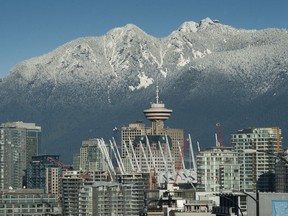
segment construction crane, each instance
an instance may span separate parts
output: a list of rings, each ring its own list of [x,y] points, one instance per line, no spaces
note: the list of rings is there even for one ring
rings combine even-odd
[[[184,153],[183,146],[183,144],[181,149],[181,147],[179,142],[178,141],[179,156],[180,161],[181,159],[182,165],[183,170],[184,169],[186,169],[184,161]],[[180,169],[181,167],[180,163],[176,164],[178,165],[178,169]],[[185,142],[184,140],[184,144],[185,146]]]
[[[221,129],[221,127],[220,123],[216,123],[217,131],[217,140],[219,143],[220,147],[223,147],[224,146],[223,141]]]
[[[178,159],[176,174],[174,182],[173,186],[174,185],[176,185],[177,180],[179,173],[180,167],[181,169],[181,164],[183,165],[184,152],[185,150],[186,145],[186,141],[184,141],[182,147],[181,152]],[[180,147],[179,143],[178,142],[178,147]]]
[[[67,165],[56,159],[52,157],[47,157],[47,161],[48,160],[56,164],[66,170],[72,170],[73,169],[71,165]]]

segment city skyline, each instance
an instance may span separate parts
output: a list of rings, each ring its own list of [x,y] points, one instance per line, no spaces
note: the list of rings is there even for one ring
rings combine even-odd
[[[44,155],[36,153],[29,162],[27,169],[21,166],[21,160],[14,156],[18,155],[22,158],[30,150],[14,152],[18,148],[29,146],[28,142],[37,137],[35,133],[42,133],[41,126],[37,126],[33,123],[15,122],[9,122],[1,125],[1,147],[0,156],[6,165],[2,163],[0,171],[2,177],[0,181],[2,196],[6,201],[0,209],[0,213],[4,215],[8,212],[40,212],[52,212],[56,215],[81,215],[89,212],[93,215],[101,215],[105,212],[128,215],[150,215],[144,213],[153,212],[157,203],[157,212],[199,212],[199,200],[201,200],[201,212],[205,215],[223,215],[217,213],[226,212],[223,208],[233,206],[237,203],[238,207],[235,211],[248,212],[248,215],[264,215],[273,208],[273,215],[277,215],[288,203],[287,198],[287,189],[284,184],[287,180],[287,152],[282,151],[281,144],[282,137],[280,128],[248,128],[239,130],[232,135],[232,147],[216,146],[200,151],[196,158],[195,167],[186,168],[182,157],[182,166],[177,165],[178,159],[170,155],[169,147],[171,138],[161,135],[164,130],[156,131],[153,135],[129,137],[129,144],[126,148],[127,156],[122,157],[113,147],[117,148],[116,143],[106,142],[102,139],[95,139],[83,140],[80,150],[80,154],[75,155],[72,166],[67,166],[59,160],[60,155]],[[13,172],[5,173],[8,156],[14,153],[13,159],[10,163],[14,165],[14,171],[22,167],[22,172],[18,172],[18,181],[6,183],[7,179],[13,177]],[[253,193],[257,194],[255,200],[259,207],[250,206],[249,197],[253,197]],[[233,203],[221,201],[221,197],[231,197]],[[163,111],[158,117],[154,111],[154,121],[160,121]],[[191,139],[189,135],[189,147],[193,156]],[[268,200],[263,198],[268,192],[271,196]],[[127,169],[129,166],[128,159],[131,163],[132,170]],[[155,110],[155,106],[151,106],[150,112]],[[182,156],[185,145],[185,141],[182,147]],[[23,204],[17,204],[24,198]],[[135,124],[130,131],[135,130]],[[18,134],[23,134],[20,140]],[[113,153],[109,153],[110,146]],[[113,155],[117,163],[113,162]],[[122,131],[128,130],[125,126]],[[136,163],[137,170],[133,168]],[[181,147],[178,142],[179,152]],[[37,204],[31,206],[31,202]],[[282,206],[277,205],[280,201]],[[142,166],[145,162],[147,166]],[[218,201],[216,196],[220,196]],[[144,150],[147,145],[148,149]]]
[[[74,39],[87,36],[99,36],[103,35],[110,30],[117,27],[123,26],[129,23],[135,24],[149,34],[155,37],[165,37],[175,30],[185,21],[193,21],[197,22],[207,17],[220,20],[221,23],[237,28],[246,29],[287,28],[286,20],[288,15],[285,11],[288,3],[283,0],[277,1],[277,4],[271,1],[232,1],[224,0],[220,2],[210,1],[189,1],[183,0],[177,1],[157,1],[157,3],[151,1],[139,2],[129,0],[124,2],[112,1],[80,1],[75,0],[69,1],[65,0],[60,2],[52,1],[40,2],[33,0],[23,2],[15,0],[11,1],[3,0],[0,4],[0,26],[2,30],[0,42],[1,47],[0,58],[0,77],[5,77],[14,65],[24,60],[41,55],[45,54]]]
[[[0,78],[2,118],[0,128],[0,187],[3,201],[0,208],[0,215],[14,214],[61,215],[77,216],[82,215],[172,215],[177,216],[194,214],[206,216],[215,215],[288,215],[288,152],[287,148],[288,72],[288,15],[286,11],[288,4],[285,0],[271,1],[210,0],[146,1],[86,0],[38,1],[1,0],[0,5]]]

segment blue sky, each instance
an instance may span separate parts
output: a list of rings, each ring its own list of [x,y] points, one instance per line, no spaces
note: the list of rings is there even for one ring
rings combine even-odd
[[[0,0],[0,77],[6,76],[13,65],[24,60],[47,53],[52,50],[65,43],[82,36],[101,36],[111,29],[131,23],[135,24],[146,32],[156,37],[165,37],[178,28],[183,22],[191,20],[197,22],[207,17],[220,20],[221,23],[244,29],[288,28],[288,0],[186,0],[70,0]]]

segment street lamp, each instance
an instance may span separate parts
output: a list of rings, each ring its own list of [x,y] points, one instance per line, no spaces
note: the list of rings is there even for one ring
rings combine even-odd
[[[256,216],[260,216],[259,207],[259,192],[257,189],[256,194],[256,198],[254,197],[250,194],[244,191],[236,191],[244,194],[247,196],[248,196],[255,201],[256,205]],[[247,203],[247,198],[246,201]]]

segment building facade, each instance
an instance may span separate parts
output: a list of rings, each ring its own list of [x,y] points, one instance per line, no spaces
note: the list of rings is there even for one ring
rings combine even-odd
[[[281,216],[288,215],[288,197],[287,193],[283,193],[265,192],[258,192],[258,198],[259,210],[258,215],[263,216]],[[256,202],[249,196],[247,196],[247,214],[248,216],[253,215],[257,215],[257,213]],[[257,197],[257,193],[251,193],[251,196],[255,198]]]
[[[47,167],[46,170],[46,185],[45,190],[46,188],[46,193],[50,194],[54,194],[60,196],[60,178],[62,174],[62,168],[60,167]]]
[[[40,216],[53,215],[58,216],[62,215],[62,210],[61,203],[57,196],[53,194],[46,194],[43,190],[39,189],[4,189],[0,191],[1,195],[0,196],[0,215],[11,216],[34,215]]]
[[[78,171],[64,171],[60,180],[61,182],[61,196],[62,194],[61,200],[62,198],[63,215],[78,216],[79,206],[79,194],[80,188],[83,183],[84,180],[86,179],[81,176],[85,173]]]
[[[241,185],[241,189],[250,192],[254,192],[257,190],[264,191],[268,192],[275,191],[275,167],[276,159],[275,155],[279,154],[282,150],[281,149],[281,129],[278,127],[272,127],[268,128],[251,128],[239,130],[238,129],[237,133],[232,134],[232,144],[235,148],[238,153],[239,157],[239,162],[241,165],[241,174],[240,179]]]
[[[79,158],[80,158],[79,163],[79,170],[92,171],[100,171],[107,170],[107,165],[104,159],[104,157],[99,147],[99,143],[98,139],[90,139],[82,142],[82,145],[80,149],[80,153]]]
[[[280,193],[288,193],[288,152],[287,150],[285,151],[278,156],[282,159],[279,159],[275,166],[275,192]]]
[[[129,147],[129,143],[130,141],[134,141],[137,136],[144,136],[148,134],[151,134],[150,129],[150,128],[145,126],[145,124],[141,121],[137,121],[139,122],[131,123],[127,126],[122,127],[121,130],[121,154],[122,158],[125,158],[127,156],[127,152],[125,150],[125,144],[128,149]]]
[[[142,209],[144,205],[144,197],[145,191],[149,189],[150,187],[150,173],[128,173],[130,174],[125,174],[117,176],[118,182],[126,188],[124,196],[126,197],[127,201],[125,204],[125,214],[123,215],[138,215],[139,213]]]
[[[206,151],[201,151],[197,156],[197,185],[198,189],[201,189],[207,192],[211,191],[212,192],[216,192],[222,190],[240,190],[240,165],[238,162],[238,154],[230,147],[212,147],[205,150]]]
[[[96,182],[92,185],[83,186],[80,190],[79,197],[79,216],[84,216],[88,215],[92,216],[111,215],[121,215],[125,216],[134,215],[138,215],[137,210],[133,209],[132,203],[135,198],[133,195],[133,185],[124,185],[119,183],[111,182]]]
[[[0,129],[0,188],[4,189],[13,188],[21,188],[26,185],[26,176],[27,167],[33,156],[38,155],[41,144],[41,127],[37,126],[33,123],[13,122],[10,122],[1,124]]]
[[[27,171],[27,188],[34,189],[43,189],[45,193],[49,193],[53,194],[60,195],[60,187],[59,183],[62,172],[62,170],[66,168],[62,166],[59,160],[59,155],[37,155],[39,156],[34,156],[33,155],[32,160],[29,164]]]
[[[63,171],[62,176],[60,179],[62,200],[63,214],[66,215],[75,216],[79,216],[79,211],[80,206],[82,208],[84,204],[82,199],[80,199],[80,190],[82,190],[82,187],[92,185],[96,182],[107,182],[108,180],[108,173],[105,171],[91,171],[69,170],[65,170],[67,171]],[[82,200],[81,204],[79,202]]]

